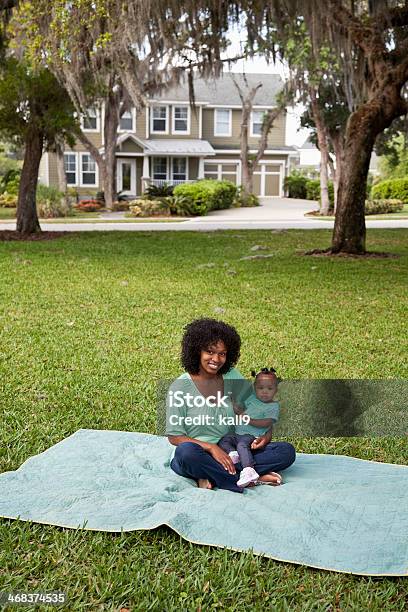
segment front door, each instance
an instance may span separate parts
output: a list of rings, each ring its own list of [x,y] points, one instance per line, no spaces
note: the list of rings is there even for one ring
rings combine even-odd
[[[124,195],[133,196],[137,195],[136,192],[136,159],[118,159],[117,164],[117,191]]]

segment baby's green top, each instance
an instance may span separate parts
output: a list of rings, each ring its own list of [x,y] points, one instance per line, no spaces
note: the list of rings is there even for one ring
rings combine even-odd
[[[279,402],[272,402],[266,403],[258,399],[253,391],[249,398],[244,401],[245,414],[247,415],[252,419],[272,419],[273,423],[277,422],[279,418]],[[256,427],[250,424],[245,424],[241,422],[241,424],[238,423],[235,428],[235,432],[241,435],[250,434],[256,437],[264,434],[270,427]]]

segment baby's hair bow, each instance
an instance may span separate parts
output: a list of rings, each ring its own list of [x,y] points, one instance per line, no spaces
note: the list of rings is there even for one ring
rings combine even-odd
[[[251,370],[251,375],[252,377],[256,377],[259,374],[263,373],[267,374],[272,373],[276,373],[276,371],[273,367],[269,368],[265,367],[259,370],[259,372],[256,372],[256,370]]]

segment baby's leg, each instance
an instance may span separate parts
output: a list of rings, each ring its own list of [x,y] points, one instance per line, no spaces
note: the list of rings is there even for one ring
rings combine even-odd
[[[232,434],[227,434],[220,439],[218,443],[218,446],[227,453],[229,453],[233,451],[236,451],[237,447],[237,442],[236,435]]]
[[[236,435],[237,443],[236,447],[239,454],[241,463],[243,468],[248,467],[254,467],[255,461],[251,451],[251,445],[255,438],[253,435],[247,434],[242,435]]]

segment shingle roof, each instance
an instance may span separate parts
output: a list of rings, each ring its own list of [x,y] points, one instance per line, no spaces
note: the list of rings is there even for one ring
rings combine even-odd
[[[306,149],[317,149],[316,145],[311,142],[310,137],[311,136],[308,136],[302,146],[298,148],[303,150]]]
[[[217,79],[206,81],[203,79],[196,78],[194,82],[195,102],[205,102],[210,105],[227,105],[225,106],[237,105],[241,106],[241,101],[233,79],[235,79],[245,93],[246,87],[242,74],[236,73],[225,73]],[[254,105],[259,106],[274,106],[277,93],[281,90],[283,83],[279,74],[247,74],[246,78],[250,89],[260,83],[263,83],[257,92],[254,101]],[[184,102],[189,100],[188,84],[186,83],[177,87],[166,90],[161,96],[154,96],[154,99],[168,100]]]
[[[205,140],[193,139],[150,139],[148,140],[144,140],[145,150],[148,153],[156,153],[164,155],[176,154],[191,155],[215,155],[215,151],[209,142]]]

